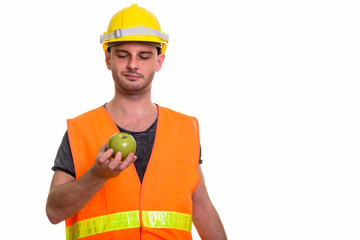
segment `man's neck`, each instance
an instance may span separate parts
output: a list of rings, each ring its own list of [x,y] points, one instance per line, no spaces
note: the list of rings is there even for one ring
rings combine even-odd
[[[131,131],[139,132],[144,131],[151,126],[156,119],[158,114],[157,106],[152,102],[150,96],[141,98],[128,98],[119,96],[115,96],[110,102],[105,105],[107,109],[116,124],[125,129]]]

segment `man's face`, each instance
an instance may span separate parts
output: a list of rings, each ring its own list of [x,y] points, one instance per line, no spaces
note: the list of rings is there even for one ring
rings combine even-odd
[[[160,70],[165,57],[164,54],[157,55],[157,51],[156,47],[142,43],[135,42],[133,43],[123,43],[123,44],[111,47],[110,53],[106,51],[105,53],[107,68],[111,70],[115,85],[116,90],[125,95],[140,95],[150,91],[153,78],[156,72]]]

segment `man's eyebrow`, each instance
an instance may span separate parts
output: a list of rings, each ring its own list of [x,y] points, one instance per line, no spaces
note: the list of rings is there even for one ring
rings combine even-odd
[[[139,55],[140,54],[153,54],[153,52],[151,51],[140,51]]]
[[[128,51],[120,49],[115,49],[115,52],[119,52],[130,53]]]
[[[126,50],[120,49],[115,49],[116,54],[117,53],[121,52],[124,53],[128,53],[129,55],[130,52]],[[155,54],[151,51],[149,51],[143,50],[145,51],[141,51],[137,54]]]

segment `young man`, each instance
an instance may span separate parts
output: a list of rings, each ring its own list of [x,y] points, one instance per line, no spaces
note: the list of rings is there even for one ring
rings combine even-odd
[[[159,71],[165,58],[165,52],[168,36],[161,32],[157,19],[152,13],[135,5],[117,12],[110,22],[107,32],[101,38],[105,52],[105,61],[114,78],[115,94],[112,100],[107,104],[68,121],[68,128],[55,161],[54,174],[47,202],[46,211],[49,219],[54,225],[66,219],[66,239],[191,239],[191,227],[193,222],[202,239],[226,239],[226,234],[218,214],[209,198],[199,162],[200,148],[197,119],[154,104],[151,100],[151,87],[155,72]],[[121,161],[121,152],[112,157],[113,150],[107,148],[107,142],[111,135],[119,131],[131,133],[137,141],[137,149],[135,154],[129,154],[125,160]]]

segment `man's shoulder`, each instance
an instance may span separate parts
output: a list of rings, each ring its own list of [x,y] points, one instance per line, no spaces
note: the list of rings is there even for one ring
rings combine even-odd
[[[167,107],[162,107],[161,105],[160,109],[161,108],[163,112],[166,112],[170,114],[179,116],[180,117],[190,118],[194,118],[194,117],[184,113]]]
[[[101,106],[94,109],[90,110],[89,110],[76,116],[72,118],[67,119],[69,120],[80,120],[85,118],[89,118],[87,117],[97,115],[102,111],[103,106]]]
[[[191,126],[195,126],[195,129],[198,129],[198,121],[196,117],[189,115],[183,113],[166,107],[160,107],[162,108],[160,111],[163,116],[163,119],[167,118],[166,119],[170,122],[175,123],[179,123]]]

